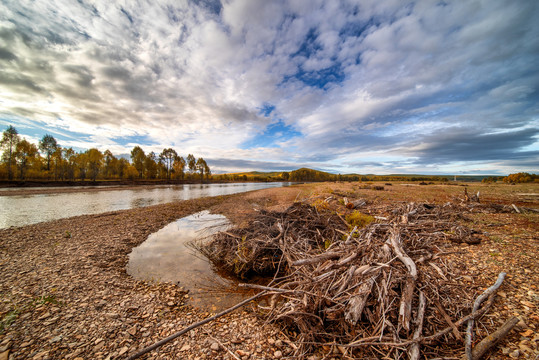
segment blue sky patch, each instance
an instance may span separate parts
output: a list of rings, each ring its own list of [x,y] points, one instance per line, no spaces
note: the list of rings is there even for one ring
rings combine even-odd
[[[293,127],[285,124],[281,119],[276,122],[272,123],[267,126],[265,130],[261,133],[256,134],[254,138],[242,144],[241,149],[248,149],[262,147],[279,147],[278,142],[283,142],[295,137],[301,136],[301,133],[293,129]]]

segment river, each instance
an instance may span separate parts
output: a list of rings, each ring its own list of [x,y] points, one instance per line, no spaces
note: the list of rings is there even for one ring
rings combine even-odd
[[[0,228],[5,228],[13,226],[21,226],[75,216],[100,213],[148,206],[203,197],[225,195],[274,187],[286,186],[291,183],[246,183],[212,184],[166,185],[125,189],[96,191],[83,188],[76,192],[4,196],[0,196]]]

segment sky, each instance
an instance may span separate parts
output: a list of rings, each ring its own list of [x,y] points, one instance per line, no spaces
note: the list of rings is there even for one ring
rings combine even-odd
[[[0,4],[0,129],[13,125],[23,137],[36,143],[47,133],[55,137],[60,146],[83,150],[95,147],[119,156],[129,154],[134,145],[158,153],[171,146],[183,157],[190,153],[205,159],[214,173],[241,171],[286,171],[306,167],[338,173],[499,174],[539,171],[539,2],[535,0],[421,0],[292,1],[242,0],[153,0],[149,1],[73,0],[3,0]]]

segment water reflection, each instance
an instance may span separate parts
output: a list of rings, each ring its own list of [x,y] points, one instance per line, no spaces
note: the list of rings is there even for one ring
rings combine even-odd
[[[202,197],[224,195],[273,187],[287,186],[291,183],[235,183],[233,184],[198,184],[145,187],[140,189],[89,191],[83,189],[79,192],[28,195],[0,196],[0,228],[5,228],[11,226],[22,226],[40,222],[81,215],[101,213],[111,211],[122,210]]]
[[[229,225],[228,221],[223,215],[210,214],[207,210],[199,213],[180,219],[168,225],[157,232],[149,236],[147,240],[139,246],[135,248],[129,256],[127,271],[133,277],[143,280],[177,283],[190,291],[191,304],[197,307],[214,311],[220,311],[227,308],[243,299],[242,295],[232,293],[225,289],[233,285],[231,281],[221,278],[213,271],[210,263],[203,257],[190,247],[188,243],[210,236],[216,232],[225,230]]]

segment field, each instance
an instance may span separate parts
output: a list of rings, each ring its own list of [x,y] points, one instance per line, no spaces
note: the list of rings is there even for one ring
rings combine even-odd
[[[149,235],[173,220],[204,209],[225,215],[240,227],[252,226],[252,219],[263,210],[276,212],[285,210],[295,202],[314,205],[318,209],[346,216],[345,200],[363,199],[366,203],[359,211],[371,216],[387,217],[391,209],[411,202],[442,205],[446,203],[465,204],[465,190],[470,198],[479,192],[479,203],[472,202],[472,206],[505,206],[504,211],[470,211],[460,223],[479,232],[480,244],[444,244],[453,252],[446,258],[447,263],[464,264],[455,280],[474,298],[491,285],[502,270],[508,274],[492,307],[476,327],[476,338],[483,338],[511,316],[519,316],[519,324],[502,343],[488,354],[489,359],[520,358],[536,359],[539,354],[539,318],[536,313],[539,306],[539,214],[531,209],[539,209],[539,184],[514,185],[469,183],[419,185],[410,183],[352,183],[306,184],[214,198],[207,198],[97,215],[84,216],[0,231],[0,264],[2,272],[0,283],[0,358],[19,359],[121,359],[209,315],[209,309],[196,309],[190,306],[186,291],[175,284],[146,283],[134,280],[124,272],[128,254]],[[292,356],[299,346],[297,333],[279,322],[266,323],[265,313],[251,306],[199,328],[149,354],[146,358],[165,359],[173,356],[194,359],[260,359]],[[305,358],[350,358],[351,353],[344,348],[322,343],[312,348]],[[453,347],[449,351],[455,359],[464,353],[464,347],[450,337]],[[388,352],[378,358],[406,357],[402,352]],[[436,357],[431,348],[429,358]]]

